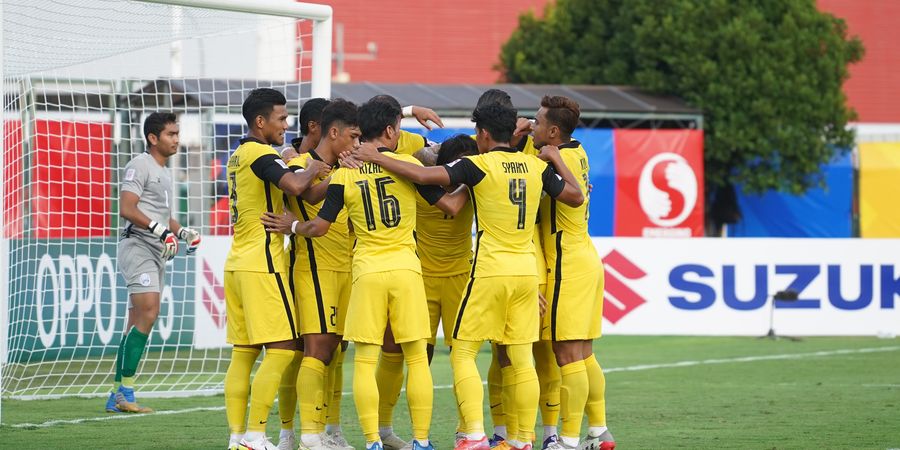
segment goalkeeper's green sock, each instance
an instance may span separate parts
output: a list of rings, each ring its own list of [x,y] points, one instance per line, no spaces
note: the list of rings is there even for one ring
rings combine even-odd
[[[132,326],[123,340],[123,359],[121,369],[122,383],[127,387],[133,387],[133,378],[145,348],[149,336],[139,331],[136,327]]]
[[[115,367],[115,372],[114,381],[111,387],[111,393],[115,393],[121,383],[122,379],[122,362],[124,354],[124,346],[128,333],[127,329],[123,334],[118,347],[116,356]]]

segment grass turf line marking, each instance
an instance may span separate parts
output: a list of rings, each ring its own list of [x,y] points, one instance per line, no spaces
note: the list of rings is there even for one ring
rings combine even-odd
[[[704,365],[762,361],[771,360],[788,360],[812,357],[821,357],[854,354],[884,352],[900,350],[900,346],[878,347],[854,349],[844,349],[803,353],[782,354],[727,358],[682,361],[671,363],[649,364],[621,367],[616,367],[604,369],[604,373],[626,372],[685,367]],[[148,414],[117,413],[109,416],[62,420],[53,420],[37,424],[33,423],[27,423],[4,425],[14,428],[44,428],[61,425],[79,424],[89,422],[94,422],[141,417],[150,417],[162,415],[170,415],[206,411],[219,411],[224,410],[225,406],[215,406],[213,407],[200,407],[177,410],[163,410]],[[436,385],[433,390],[451,389],[454,385]],[[342,395],[350,395],[352,392],[343,392]]]

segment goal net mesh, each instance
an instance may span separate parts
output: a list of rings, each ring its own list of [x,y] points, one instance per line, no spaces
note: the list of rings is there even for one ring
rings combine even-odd
[[[136,376],[142,395],[181,395],[220,392],[230,350],[225,343],[225,312],[222,273],[230,233],[224,163],[246,131],[240,112],[242,100],[253,87],[273,87],[285,93],[293,115],[311,91],[313,22],[309,20],[123,0],[3,0],[2,7],[2,197],[3,201],[0,372],[3,398],[34,398],[103,394],[112,384],[115,355],[125,326],[128,299],[125,283],[117,268],[116,246],[122,223],[118,210],[119,180],[126,162],[145,150],[142,122],[153,111],[174,111],[180,124],[180,149],[168,162],[174,182],[173,214],[180,223],[200,230],[204,241],[197,255],[186,256],[183,249],[167,266],[160,313]],[[295,120],[285,142],[298,134]]]

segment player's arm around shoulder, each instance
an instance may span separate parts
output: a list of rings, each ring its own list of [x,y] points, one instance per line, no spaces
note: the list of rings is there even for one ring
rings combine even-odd
[[[571,171],[566,165],[561,156],[558,148],[554,146],[543,146],[538,157],[548,163],[542,175],[544,189],[547,194],[559,201],[569,206],[576,207],[580,206],[584,201],[584,196],[578,183]]]
[[[450,180],[447,171],[442,167],[425,167],[416,159],[409,155],[399,155],[379,152],[373,144],[366,143],[353,150],[352,155],[357,160],[376,164],[388,171],[417,184],[443,186],[450,185]]]

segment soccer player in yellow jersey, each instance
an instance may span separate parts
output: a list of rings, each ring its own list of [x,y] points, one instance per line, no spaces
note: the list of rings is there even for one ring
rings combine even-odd
[[[504,408],[504,403],[515,404],[515,374],[504,348],[494,343],[492,347],[492,359],[488,374],[489,402],[494,434],[490,441],[492,447],[507,439],[507,428],[517,429],[518,423],[515,408]],[[539,340],[533,344],[533,351],[540,390],[539,406],[544,429],[544,448],[556,439],[556,427],[559,417],[559,395],[560,375],[550,342],[546,340]],[[538,292],[542,315],[546,308],[545,294],[547,279],[547,269],[541,242],[540,227],[535,223],[533,240],[538,281]],[[509,144],[525,154],[537,156],[539,153],[530,134],[532,123],[528,119],[519,117]],[[488,89],[479,98],[476,107],[494,103],[513,108],[510,95],[501,89]],[[541,212],[539,208],[536,221],[540,222]]]
[[[551,161],[560,173],[541,159],[517,151],[508,145],[516,123],[516,111],[495,103],[476,108],[473,115],[477,133],[476,138],[480,154],[464,158],[439,167],[424,167],[387,157],[361,145],[354,153],[357,159],[376,163],[388,171],[422,184],[447,185],[459,183],[469,186],[477,228],[475,252],[471,274],[461,301],[452,333],[453,349],[451,356],[458,404],[467,428],[467,436],[456,444],[456,450],[485,450],[490,447],[484,433],[482,403],[483,389],[475,360],[482,341],[497,341],[504,345],[515,372],[516,384],[515,404],[520,424],[517,430],[509,430],[509,439],[500,444],[510,448],[531,450],[539,390],[530,348],[538,337],[539,319],[535,254],[532,241],[538,204],[542,191],[564,203],[577,206],[583,202],[583,196],[574,177],[551,147],[541,153],[541,157]]]
[[[417,199],[416,243],[417,251],[421,264],[431,323],[431,336],[428,347],[429,362],[433,356],[439,322],[443,322],[444,340],[447,346],[452,346],[452,328],[460,300],[471,270],[473,209],[471,203],[467,203],[457,215],[451,216],[437,208],[429,205],[421,197]],[[468,136],[460,134],[446,140],[441,145],[436,164],[443,165],[465,156],[477,154],[477,143]],[[447,189],[454,190],[455,186]]]
[[[305,172],[295,173],[282,161],[271,145],[283,145],[287,122],[286,98],[274,89],[258,89],[251,92],[243,103],[242,113],[249,127],[249,134],[229,159],[227,169],[231,217],[234,230],[233,243],[225,264],[225,286],[227,322],[227,341],[233,345],[232,357],[225,379],[226,414],[232,434],[229,448],[276,449],[265,435],[267,419],[283,373],[294,357],[297,337],[297,314],[283,275],[285,268],[283,239],[281,235],[268,232],[258,223],[263,212],[282,213],[284,195],[300,195],[316,177],[328,171],[328,166],[320,162],[312,163]],[[250,371],[263,346],[266,353],[250,387]],[[249,419],[245,419],[248,393],[250,397]]]
[[[356,343],[353,391],[360,422],[368,450],[383,450],[378,428],[378,390],[374,379],[375,369],[387,324],[391,325],[395,339],[402,347],[408,370],[407,393],[414,437],[412,449],[434,449],[428,438],[432,410],[433,388],[425,342],[431,334],[419,259],[416,255],[413,234],[416,225],[415,200],[416,192],[449,214],[456,214],[467,200],[462,190],[449,195],[437,187],[417,186],[374,164],[363,164],[358,169],[340,168],[332,176],[324,204],[317,217],[296,226],[297,234],[313,237],[324,235],[345,205],[357,237],[357,245],[352,264],[352,287],[345,328],[345,339]],[[362,138],[388,158],[420,165],[414,157],[392,153],[399,135],[400,109],[385,101],[370,101],[360,107],[358,117]]]
[[[342,209],[327,233],[317,238],[291,236],[291,283],[297,290],[295,294],[300,315],[300,332],[303,338],[304,354],[297,379],[301,429],[300,450],[326,450],[349,447],[341,435],[331,436],[323,435],[327,410],[332,396],[334,360],[339,355],[351,285],[350,274],[351,255],[348,243],[350,238],[347,211]],[[305,168],[311,160],[319,160],[336,169],[339,153],[351,150],[359,145],[360,131],[357,122],[357,106],[350,102],[338,99],[329,103],[322,111],[321,122],[322,135],[316,148],[289,161],[289,166]],[[318,179],[300,198],[289,199],[290,209],[299,220],[307,221],[318,214],[328,183]]]
[[[551,198],[544,198],[542,205],[541,231],[545,253],[550,271],[548,286],[549,313],[545,315],[542,330],[543,338],[551,340],[556,358],[562,374],[561,391],[562,428],[559,441],[547,448],[557,450],[578,448],[583,413],[587,411],[589,426],[585,445],[589,448],[608,450],[615,448],[615,441],[606,426],[605,407],[605,380],[601,369],[593,353],[592,340],[600,337],[603,301],[603,266],[588,234],[588,202],[576,207],[563,204]],[[579,142],[570,138],[579,121],[580,109],[576,102],[564,96],[543,96],[534,124],[534,141],[537,146],[553,146],[558,148],[563,162],[575,175],[582,193],[588,197],[589,166],[586,152]]]

